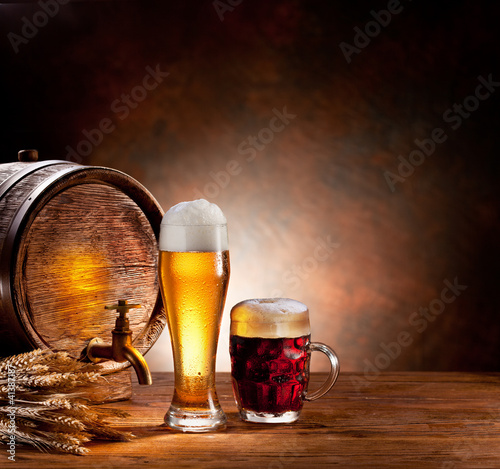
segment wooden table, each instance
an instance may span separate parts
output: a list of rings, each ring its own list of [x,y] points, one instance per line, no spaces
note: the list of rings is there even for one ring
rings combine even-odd
[[[351,467],[423,467],[451,468],[476,467],[500,468],[500,373],[383,373],[378,376],[348,373],[342,373],[335,387],[322,399],[305,404],[300,420],[292,424],[250,424],[240,421],[233,400],[229,374],[218,374],[218,394],[228,418],[227,430],[213,433],[185,434],[174,432],[163,425],[163,418],[174,388],[171,373],[154,373],[154,385],[150,387],[134,385],[134,399],[110,405],[130,412],[130,418],[119,426],[132,431],[138,437],[130,442],[93,442],[88,445],[92,452],[86,456],[44,454],[30,448],[17,447],[15,463],[7,460],[5,446],[1,447],[0,467],[31,468],[93,468],[156,467],[175,468],[194,467],[227,468],[244,467],[273,469],[284,468]],[[310,389],[317,387],[325,375],[313,374]]]

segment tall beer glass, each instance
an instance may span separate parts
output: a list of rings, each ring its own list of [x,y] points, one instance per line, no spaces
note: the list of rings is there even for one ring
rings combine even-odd
[[[226,417],[219,403],[215,386],[215,369],[217,345],[230,272],[226,219],[219,207],[201,199],[193,202],[184,202],[173,207],[166,213],[161,223],[159,273],[162,296],[167,310],[167,318],[173,351],[175,380],[174,392],[170,407],[165,416],[165,421],[171,428],[186,432],[203,432],[215,430],[226,425]]]

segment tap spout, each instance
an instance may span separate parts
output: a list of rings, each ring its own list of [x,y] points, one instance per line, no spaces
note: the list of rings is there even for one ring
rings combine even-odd
[[[126,346],[123,350],[124,355],[134,368],[138,379],[139,384],[144,385],[152,385],[152,377],[149,368],[145,359],[141,353],[135,348],[131,346]]]
[[[146,361],[143,356],[132,344],[132,332],[129,327],[129,322],[126,316],[126,309],[137,305],[128,305],[126,301],[120,301],[116,309],[120,308],[119,310],[120,314],[116,320],[115,329],[112,330],[112,344],[104,344],[102,340],[98,338],[92,339],[88,345],[86,351],[88,358],[94,362],[98,362],[104,359],[113,360],[117,362],[124,362],[128,361],[133,367],[136,373],[140,385],[152,385],[152,377]],[[109,310],[113,307],[105,307]]]

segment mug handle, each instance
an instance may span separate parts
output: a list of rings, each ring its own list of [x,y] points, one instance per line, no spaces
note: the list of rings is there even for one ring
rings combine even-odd
[[[311,352],[315,351],[319,351],[325,354],[329,358],[331,366],[330,372],[328,377],[325,383],[317,390],[311,393],[307,392],[304,398],[305,401],[312,401],[317,399],[321,397],[325,394],[332,388],[336,381],[338,377],[340,369],[339,361],[337,356],[333,349],[326,345],[322,343],[316,342],[312,342],[309,346]]]

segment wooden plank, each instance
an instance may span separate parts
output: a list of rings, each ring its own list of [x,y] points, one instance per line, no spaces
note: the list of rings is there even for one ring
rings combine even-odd
[[[362,378],[363,374],[343,373],[335,386],[324,398],[306,404],[298,423],[277,425],[243,423],[239,418],[231,391],[230,375],[218,374],[218,395],[228,418],[227,428],[220,432],[201,434],[184,434],[171,431],[162,422],[173,391],[172,374],[156,373],[152,387],[134,385],[132,400],[107,405],[129,411],[130,417],[125,421],[115,421],[116,426],[133,432],[138,438],[126,443],[93,442],[88,445],[92,452],[87,456],[41,454],[35,450],[19,447],[16,452],[16,468],[105,467],[197,467],[218,468],[251,467],[259,468],[334,467],[413,467],[462,468],[475,467],[500,468],[500,402],[499,398],[500,373],[383,373],[359,391],[355,388],[352,378]],[[324,378],[324,374],[312,374],[311,389],[318,386]]]

